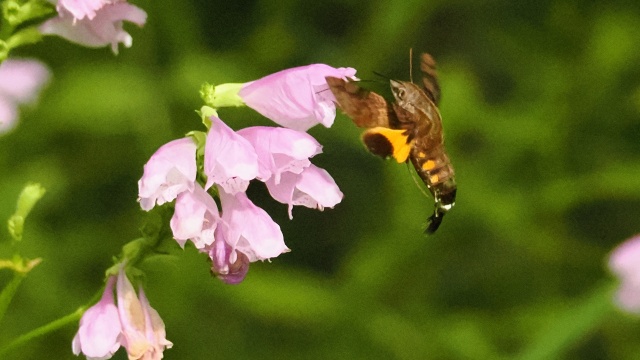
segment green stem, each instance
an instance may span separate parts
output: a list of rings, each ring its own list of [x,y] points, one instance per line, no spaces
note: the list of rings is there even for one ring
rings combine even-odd
[[[81,307],[72,313],[33,330],[15,339],[11,342],[0,349],[0,358],[6,353],[36,338],[47,334],[71,323],[78,322],[86,309],[86,307]]]
[[[561,314],[545,329],[540,334],[525,351],[515,359],[522,360],[534,360],[557,359],[562,358],[563,353],[569,350],[576,342],[601,324],[604,319],[613,312],[614,308],[612,304],[612,300],[615,287],[611,284],[606,284],[597,288],[585,298],[573,305],[563,314]]]
[[[14,275],[10,283],[4,288],[0,294],[0,321],[1,321],[11,300],[15,294],[20,284],[25,277],[24,274],[19,273],[14,271]]]
[[[0,348],[0,359],[2,359],[4,354],[34,339],[47,334],[72,323],[78,322],[86,310],[91,306],[96,303],[101,296],[104,288],[100,288],[102,289],[93,296],[89,303],[91,305],[86,305],[79,308],[72,313],[33,330],[15,339],[8,344]]]
[[[4,20],[0,25],[0,40],[7,40],[13,32],[15,28],[9,24],[8,25],[8,21]]]

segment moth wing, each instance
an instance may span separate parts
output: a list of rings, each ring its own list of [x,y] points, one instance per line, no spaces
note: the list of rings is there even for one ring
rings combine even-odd
[[[421,120],[419,115],[412,113],[407,109],[404,108],[395,102],[394,104],[392,104],[393,111],[398,121],[398,127],[407,130],[415,130],[417,124],[419,124]]]
[[[383,97],[376,93],[362,88],[352,81],[346,81],[340,78],[330,77],[326,77],[327,84],[335,97],[338,106],[358,127],[369,128],[379,127],[394,128],[397,126],[397,120],[392,108]]]
[[[428,97],[432,100],[435,105],[438,105],[441,97],[440,88],[438,81],[437,73],[436,68],[436,63],[432,56],[426,52],[421,55],[421,60],[420,69],[423,75],[423,87]]]
[[[374,154],[384,158],[393,157],[399,163],[406,162],[411,152],[413,146],[409,139],[409,135],[406,130],[398,129],[391,129],[384,127],[377,127],[366,130],[363,134],[362,137],[363,142],[369,151]]]

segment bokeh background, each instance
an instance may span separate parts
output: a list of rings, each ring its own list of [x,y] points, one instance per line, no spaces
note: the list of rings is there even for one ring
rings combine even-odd
[[[87,49],[54,37],[13,54],[39,58],[50,66],[54,77],[35,108],[23,109],[19,127],[0,138],[0,220],[10,217],[19,191],[27,181],[40,182],[49,191],[28,220],[24,239],[16,248],[0,242],[0,257],[7,258],[14,252],[44,260],[23,283],[0,326],[0,345],[23,333],[69,313],[86,304],[101,287],[104,273],[125,243],[137,237],[146,216],[135,201],[143,164],[159,146],[192,130],[204,130],[194,110],[203,105],[198,92],[202,83],[246,82],[288,67],[317,63],[355,67],[361,79],[381,81],[374,71],[399,79],[409,79],[409,50],[431,52],[438,61],[443,97],[441,104],[447,148],[456,170],[459,188],[457,204],[434,237],[421,234],[434,204],[415,184],[409,167],[368,154],[358,139],[360,131],[342,114],[331,129],[316,127],[310,131],[325,147],[313,162],[330,171],[346,196],[340,205],[322,212],[295,207],[293,221],[288,220],[286,207],[270,199],[263,184],[252,184],[248,194],[280,224],[291,252],[265,263],[254,263],[244,283],[230,287],[211,277],[205,258],[189,248],[179,256],[144,262],[147,295],[164,320],[174,348],[164,353],[168,359],[640,359],[640,320],[617,311],[609,302],[616,282],[606,269],[606,257],[613,247],[640,230],[640,3],[633,1],[409,1],[147,1],[134,2],[148,12],[148,23],[142,30],[129,25],[135,44],[114,57],[108,49]],[[73,324],[6,355],[8,359],[73,359],[70,342],[78,326]],[[248,109],[222,109],[220,116],[235,129],[269,122]],[[113,359],[127,358],[121,350]],[[0,239],[9,240],[4,229]]]

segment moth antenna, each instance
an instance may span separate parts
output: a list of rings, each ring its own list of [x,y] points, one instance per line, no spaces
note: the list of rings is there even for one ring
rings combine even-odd
[[[410,82],[413,83],[413,76],[412,78],[413,70],[413,50],[411,47],[409,50],[410,69]]]
[[[388,81],[389,81],[393,79],[389,76],[376,71],[373,71],[373,74],[383,78]]]
[[[374,79],[362,79],[357,81],[360,83],[379,83],[377,84],[383,83],[387,83],[385,82],[381,82],[380,80]],[[377,74],[375,74],[381,76],[383,75]]]

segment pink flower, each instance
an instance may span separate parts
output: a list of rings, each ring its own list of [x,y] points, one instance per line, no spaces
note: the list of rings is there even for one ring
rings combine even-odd
[[[627,312],[640,313],[640,234],[619,245],[612,253],[609,260],[609,267],[613,273],[619,277],[621,284],[616,296],[616,301],[619,307]]]
[[[145,24],[147,15],[143,10],[124,1],[106,3],[102,2],[102,7],[96,8],[100,2],[92,1],[85,6],[71,6],[65,1],[58,4],[59,16],[51,19],[42,24],[39,29],[43,34],[56,35],[84,46],[91,47],[103,47],[111,44],[113,53],[118,54],[118,44],[123,43],[125,47],[132,47],[132,38],[123,28],[123,21],[132,22],[141,27]]]
[[[170,224],[174,237],[182,248],[187,240],[191,240],[198,249],[201,249],[208,245],[212,244],[214,240],[214,233],[220,220],[218,209],[214,200],[197,182],[192,192],[184,191],[177,197],[174,214],[170,222]]]
[[[166,339],[166,332],[164,323],[156,310],[151,307],[142,288],[139,288],[139,297],[144,315],[145,323],[145,334],[148,341],[152,344],[152,348],[147,353],[148,357],[142,357],[145,359],[163,359],[163,352],[165,348],[169,349],[174,344]]]
[[[80,327],[72,342],[72,348],[75,355],[82,353],[89,359],[108,359],[117,351],[120,346],[121,325],[117,308],[114,301],[113,289],[116,278],[112,276],[108,280],[102,297],[100,301],[85,312],[80,321]]]
[[[280,183],[276,183],[275,179],[271,179],[266,182],[267,187],[272,197],[279,202],[289,205],[289,217],[292,218],[292,209],[294,205],[300,205],[311,208],[322,210],[326,207],[332,208],[342,200],[343,194],[339,189],[336,183],[326,170],[317,167],[312,164],[299,174],[289,173],[283,174]]]
[[[20,60],[14,59],[8,59],[0,64],[0,133],[10,130],[13,127],[18,116],[18,105],[34,102],[40,90],[50,77],[49,71],[40,61],[24,59]]]
[[[289,251],[284,242],[283,235],[279,227],[264,210],[256,206],[249,200],[244,192],[240,192],[234,195],[228,194],[223,191],[219,192],[222,209],[222,220],[226,225],[222,230],[226,230],[223,236],[231,251],[238,251],[246,255],[250,262],[272,258]],[[235,259],[231,258],[231,263],[235,263]]]
[[[226,240],[225,235],[225,231],[222,230],[224,225],[217,228],[215,242],[208,248],[208,254],[212,261],[212,273],[216,275],[219,279],[228,284],[238,284],[244,280],[249,269],[250,263],[249,259],[244,253],[233,250]]]
[[[217,117],[213,116],[211,118],[212,124],[206,139],[204,162],[204,171],[207,176],[207,180],[205,189],[209,189],[214,183],[219,185],[227,192],[233,194],[246,191],[250,180],[254,179],[258,174],[258,161],[257,156],[253,147],[247,140],[236,133]]]
[[[96,16],[96,11],[102,8],[104,5],[119,1],[120,0],[59,0],[57,4],[57,8],[58,12],[67,11],[73,15],[76,20],[81,20],[85,17],[91,20]]]
[[[121,346],[125,347],[130,359],[141,359],[156,360],[162,358],[164,349],[172,347],[172,343],[166,339],[165,325],[157,312],[151,307],[141,287],[137,296],[122,266],[118,274],[116,287],[117,299],[117,306],[114,302],[113,292],[115,276],[109,278],[102,298],[98,303],[86,311],[80,321],[80,328],[72,342],[72,348],[75,355],[82,353],[89,359],[109,359]]]
[[[319,123],[327,127],[332,126],[336,114],[335,99],[326,82],[325,77],[330,76],[342,78],[351,78],[355,76],[356,70],[352,68],[336,68],[323,64],[313,64],[306,66],[293,68],[281,71],[244,85],[238,94],[246,104],[264,116],[285,127],[301,131],[305,131]]]
[[[128,279],[123,269],[121,269],[118,275],[117,290],[117,302],[118,312],[122,326],[122,344],[126,349],[129,359],[162,359],[164,348],[171,348],[173,344],[165,338],[166,335],[164,323],[156,311],[150,306],[146,297],[142,289],[139,290],[139,297],[136,295],[132,285]]]
[[[311,164],[309,158],[321,152],[322,146],[311,136],[306,133],[286,128],[262,127],[258,126],[243,129],[238,131],[238,134],[248,140],[254,148],[258,157],[259,169],[258,179],[265,181],[274,176],[276,184],[280,182],[281,174],[287,172],[298,174]]]
[[[144,172],[142,178],[138,181],[139,193],[139,199],[142,209],[148,211],[155,206],[156,203],[160,205],[173,200],[181,193],[185,191],[193,191],[197,168],[196,167],[196,145],[192,139],[188,137],[169,142],[161,147],[152,155],[150,159],[144,167]]]

